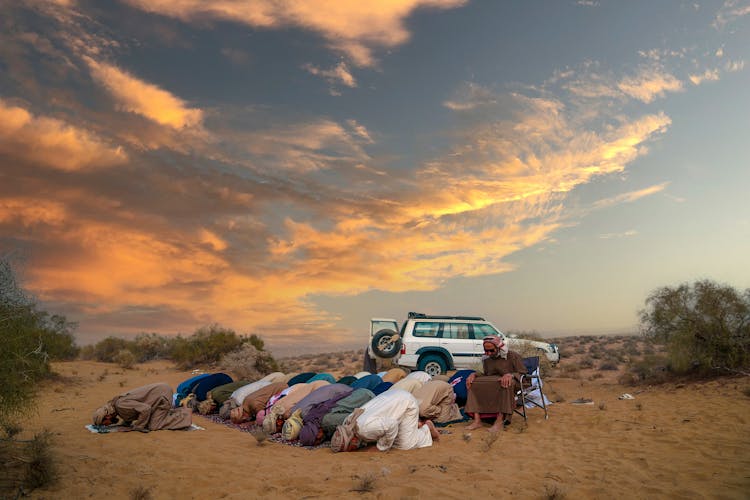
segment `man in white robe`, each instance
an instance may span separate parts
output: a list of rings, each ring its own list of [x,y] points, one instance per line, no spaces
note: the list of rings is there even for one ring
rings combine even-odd
[[[412,394],[404,390],[397,389],[387,391],[377,396],[356,410],[338,427],[332,438],[331,447],[334,452],[343,451],[352,451],[374,441],[379,451],[386,451],[392,448],[406,450],[431,446],[434,440],[439,439],[439,434],[430,420],[421,425],[419,418],[419,404]]]

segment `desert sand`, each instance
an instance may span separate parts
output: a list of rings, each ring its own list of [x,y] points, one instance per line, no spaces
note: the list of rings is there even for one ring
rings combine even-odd
[[[735,377],[705,382],[628,387],[619,384],[611,377],[564,377],[555,370],[547,379],[547,388],[559,401],[550,407],[547,421],[540,409],[530,409],[528,423],[516,416],[512,425],[490,443],[486,428],[466,433],[466,423],[452,425],[431,448],[408,451],[333,453],[328,449],[307,449],[271,442],[259,445],[253,436],[194,415],[194,422],[206,429],[202,431],[171,431],[92,434],[83,427],[89,423],[92,411],[113,396],[134,387],[160,381],[175,386],[192,375],[189,371],[178,371],[169,362],[151,362],[126,370],[111,364],[79,361],[53,364],[60,377],[41,386],[37,410],[24,425],[23,437],[45,428],[52,431],[60,478],[55,484],[32,492],[31,498],[67,499],[86,498],[361,498],[745,498],[750,497],[750,398],[744,394],[750,386],[750,377]],[[594,405],[572,405],[577,398],[593,399]],[[369,475],[372,491],[357,491]],[[617,399],[626,391],[635,397],[631,400]]]

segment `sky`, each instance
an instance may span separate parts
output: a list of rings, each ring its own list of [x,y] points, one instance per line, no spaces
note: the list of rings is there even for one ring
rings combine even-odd
[[[533,331],[545,336],[635,333],[644,300],[654,289],[707,278],[742,289],[750,287],[750,145],[750,0],[598,0],[395,0],[376,2],[321,0],[54,0],[6,1],[0,4],[0,257],[11,260],[24,287],[48,310],[78,323],[77,342],[85,345],[112,335],[130,338],[142,332],[189,335],[204,325],[218,324],[242,334],[259,334],[276,354],[364,347],[371,316],[403,320],[409,312],[484,316],[502,330]]]

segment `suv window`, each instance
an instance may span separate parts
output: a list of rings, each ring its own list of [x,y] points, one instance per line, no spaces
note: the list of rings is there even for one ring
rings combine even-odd
[[[474,334],[474,338],[481,339],[487,336],[492,335],[499,335],[499,332],[489,324],[473,324]]]
[[[469,324],[465,323],[444,323],[443,326],[443,331],[442,338],[449,339],[472,339],[475,337],[470,332]]]
[[[437,337],[440,325],[440,323],[436,322],[416,322],[414,326],[413,332],[413,336],[418,337]]]

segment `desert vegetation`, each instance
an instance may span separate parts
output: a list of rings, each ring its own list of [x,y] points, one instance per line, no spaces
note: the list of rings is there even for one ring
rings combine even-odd
[[[55,360],[72,359],[77,353],[72,334],[74,325],[61,316],[51,315],[39,308],[36,303],[20,286],[7,258],[0,258],[0,468],[3,472],[0,478],[0,493],[12,491],[19,494],[50,483],[55,479],[54,461],[51,454],[51,434],[46,431],[39,432],[31,439],[18,439],[22,429],[19,424],[20,417],[34,409],[36,392],[39,382],[51,376],[50,361]]]

